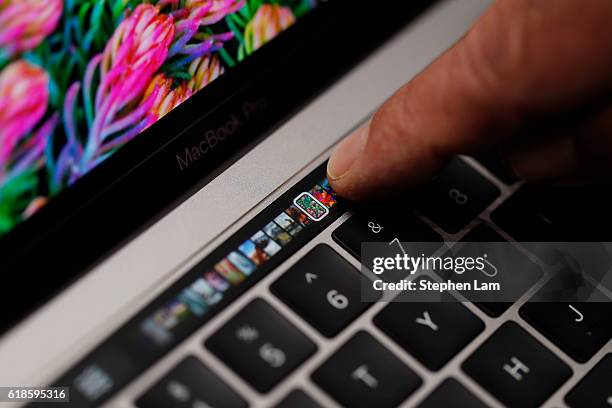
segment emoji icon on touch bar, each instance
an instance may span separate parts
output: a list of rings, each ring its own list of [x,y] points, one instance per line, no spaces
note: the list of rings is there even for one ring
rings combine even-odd
[[[311,219],[315,221],[321,221],[330,211],[319,201],[313,196],[309,193],[303,192],[294,200],[294,204]]]

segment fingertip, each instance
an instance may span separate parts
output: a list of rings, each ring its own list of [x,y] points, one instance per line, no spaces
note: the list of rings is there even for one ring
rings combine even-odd
[[[330,181],[338,181],[347,176],[351,171],[353,166],[364,149],[368,136],[368,125],[361,127],[341,141],[335,149],[329,160],[327,170]]]
[[[355,167],[358,160],[365,148],[369,133],[369,124],[361,127],[341,141],[335,149],[331,156],[327,166],[327,173],[329,181],[332,187],[336,191],[341,195],[348,195],[352,189],[351,185],[353,178],[350,174],[356,171]]]

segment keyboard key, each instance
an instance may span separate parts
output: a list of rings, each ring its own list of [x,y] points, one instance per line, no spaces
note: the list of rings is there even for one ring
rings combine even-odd
[[[317,350],[315,344],[311,341],[262,299],[255,299],[239,312],[210,338],[206,342],[206,347],[249,383],[258,391],[264,393],[268,391],[282,380]]]
[[[491,217],[494,222],[520,242],[608,242],[612,228],[612,218],[608,215],[612,206],[612,189],[605,188],[524,186],[493,212]],[[526,246],[545,262],[552,264],[558,262],[557,255],[549,250],[545,251],[531,245]]]
[[[417,198],[417,209],[424,215],[447,232],[452,233],[457,233],[483,212],[500,194],[499,189],[474,169],[462,160],[457,158],[452,161],[437,177],[418,192]]]
[[[418,406],[418,408],[447,408],[450,406],[465,408],[486,408],[488,407],[456,380],[452,378],[448,378],[441,384],[423,401]]]
[[[377,250],[377,256],[387,256],[392,257],[405,251],[418,254],[430,254],[439,248],[442,242],[442,237],[410,210],[409,204],[411,200],[404,197],[373,204],[355,206],[352,210],[356,213],[331,234],[334,240],[357,259],[362,260],[361,251],[362,243],[371,242],[381,242],[389,244],[386,251]],[[383,276],[383,280],[396,282],[404,278],[406,274],[396,271],[390,271]],[[399,243],[404,243],[401,247]]]
[[[500,180],[507,184],[513,184],[520,180],[511,171],[505,164],[502,156],[499,151],[490,151],[482,153],[476,156],[475,159],[492,173]]]
[[[492,317],[500,317],[505,311],[509,309],[512,304],[511,302],[474,302],[475,305],[489,316]]]
[[[362,276],[356,269],[328,246],[320,244],[313,249],[292,267],[271,286],[272,291],[302,317],[327,337],[332,337],[336,335],[369,307],[373,303],[361,301]],[[373,299],[381,296],[378,292],[371,290],[372,294],[367,299]],[[364,289],[372,287],[367,284]]]
[[[247,407],[249,405],[239,395],[220,379],[207,367],[194,356],[189,356],[183,360],[162,379],[150,389],[135,403],[138,408],[165,408],[169,407],[186,408],[210,407],[229,408]]]
[[[596,354],[612,337],[612,303],[599,301],[586,302],[574,301],[565,302],[563,298],[547,302],[544,293],[552,294],[556,288],[566,290],[563,286],[563,278],[557,275],[529,302],[520,309],[521,316],[545,336],[575,360],[582,363],[586,362]],[[591,299],[604,299],[604,295],[589,284],[585,284],[579,291],[589,295]]]
[[[397,300],[384,308],[374,319],[375,324],[409,353],[431,370],[439,370],[478,335],[484,328],[483,322],[461,304],[449,298],[436,303],[430,302],[401,301]],[[406,295],[413,297],[419,293],[411,293]]]
[[[559,254],[559,262],[554,266],[568,268],[579,272],[583,275],[588,275],[596,282],[612,292],[612,243],[608,242],[571,243],[557,244],[560,249]]]
[[[505,242],[507,241],[490,227],[484,224],[479,224],[471,230],[461,241],[464,242]],[[476,306],[488,315],[492,317],[500,317],[513,303],[511,302],[473,302]]]
[[[501,236],[492,228],[490,226],[483,223],[477,225],[462,238],[461,242],[476,242],[474,243],[483,242],[483,243],[490,242],[506,242],[508,241]]]
[[[475,302],[476,306],[492,317],[498,317],[502,314],[511,306],[513,302],[505,300],[509,299],[516,300],[537,282],[543,275],[541,268],[517,249],[509,245],[491,245],[481,248],[474,244],[459,249],[457,256],[462,257],[478,257],[486,253],[490,259],[503,259],[506,267],[500,269],[496,277],[488,278],[482,274],[480,280],[500,283],[501,291],[496,292],[492,291],[478,294],[479,301]],[[500,243],[507,241],[486,224],[479,224],[463,238],[460,242],[473,243]],[[440,275],[447,279],[451,279],[457,282],[469,282],[473,281],[473,276],[467,273],[459,275],[450,271]],[[504,301],[498,301],[502,297]]]
[[[333,239],[356,258],[361,260],[361,244],[365,242],[398,242],[430,243],[442,242],[442,238],[432,229],[400,202],[388,202],[359,208],[356,213],[333,232]],[[390,248],[394,253],[400,250],[394,243]],[[431,244],[425,251],[430,252]]]
[[[612,354],[607,354],[569,393],[565,399],[566,403],[573,408],[591,407],[594,408],[608,408],[612,407],[612,384],[610,380],[612,377]]]
[[[328,393],[343,406],[358,407],[395,407],[415,391],[422,383],[421,379],[368,333],[362,331],[357,333],[313,373],[312,377],[315,383]]]
[[[303,391],[299,389],[295,389],[280,402],[275,408],[321,408],[321,406],[316,402],[308,395]]]
[[[474,353],[463,363],[463,370],[504,404],[510,407],[537,407],[547,400],[572,374],[571,369],[556,356],[514,322],[507,322],[502,326]]]

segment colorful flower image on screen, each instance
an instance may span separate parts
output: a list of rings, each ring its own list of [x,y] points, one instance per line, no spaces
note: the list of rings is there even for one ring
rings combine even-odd
[[[177,106],[253,53],[314,8],[317,0],[0,0],[0,235],[4,234],[45,205],[49,200],[74,183]]]

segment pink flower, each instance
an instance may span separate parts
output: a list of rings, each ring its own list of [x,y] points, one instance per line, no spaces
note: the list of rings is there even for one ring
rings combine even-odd
[[[185,4],[185,8],[196,11],[200,9],[206,9],[206,12],[202,15],[200,23],[202,25],[210,25],[218,22],[228,15],[237,11],[244,6],[245,0],[187,0]]]
[[[117,28],[101,57],[94,58],[91,67],[100,62],[100,82],[95,99],[95,117],[91,126],[87,145],[81,163],[81,171],[85,172],[95,165],[99,155],[130,140],[152,123],[152,119],[148,114],[157,95],[157,90],[143,98],[145,92],[154,75],[167,58],[169,48],[175,33],[174,20],[172,16],[161,13],[159,7],[146,4],[137,7]],[[88,80],[85,87],[86,99],[92,82]],[[114,137],[109,146],[104,146],[105,140]]]
[[[232,33],[219,34],[203,38],[202,33],[197,32],[202,26],[211,25],[223,19],[228,15],[237,11],[244,5],[245,0],[186,0],[184,4],[180,4],[178,0],[165,0],[164,4],[170,4],[171,8],[176,24],[176,34],[170,52],[170,56],[174,56],[178,54],[186,54],[191,55],[195,58],[216,50],[222,46],[223,42],[233,38]]]
[[[154,100],[150,112],[154,117],[154,121],[156,121],[165,115],[192,96],[193,92],[185,83],[177,87],[174,86],[174,81],[163,74],[157,74],[149,86],[145,94],[145,100],[157,90],[157,95]]]
[[[55,30],[63,11],[63,0],[0,0],[0,48],[4,49],[9,56],[33,49],[41,43],[43,39]]]
[[[183,82],[177,85],[175,81],[162,73],[156,75],[149,85],[144,95],[143,99],[148,100],[152,98],[152,102],[148,117],[151,123],[155,122],[164,116],[191,97],[195,93],[203,88],[223,73],[223,68],[217,56],[208,56],[199,58],[192,62],[188,71],[192,75],[192,79],[187,82]]]
[[[25,61],[19,60],[6,67],[0,74],[0,169],[7,166],[10,158],[14,155],[15,150],[25,137],[30,133],[43,117],[47,109],[49,96],[49,78],[47,73],[42,69]]]
[[[35,214],[37,212],[42,208],[49,202],[49,198],[45,197],[38,197],[33,200],[30,203],[26,208],[23,213],[24,218],[28,218]]]
[[[274,38],[280,33],[295,23],[296,19],[290,8],[281,6],[274,4],[263,4],[257,11],[251,20],[247,25],[245,29],[245,51],[247,55],[252,53]]]
[[[172,15],[160,14],[159,8],[151,5],[139,5],[117,28],[105,49],[101,63],[101,82],[96,99],[96,107],[101,108],[103,100],[111,99],[122,108],[140,96],[150,81],[154,73],[161,67],[167,56],[169,46],[174,36],[174,23]]]
[[[197,59],[190,64],[188,71],[192,76],[192,78],[188,84],[189,87],[194,93],[202,89],[224,73],[224,69],[217,55],[208,55]]]

